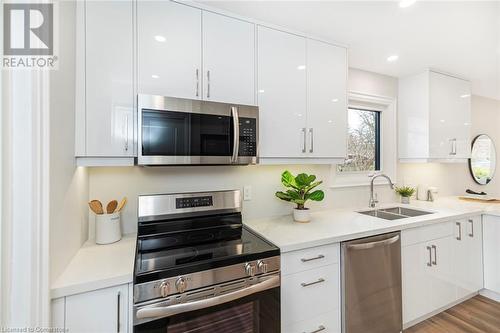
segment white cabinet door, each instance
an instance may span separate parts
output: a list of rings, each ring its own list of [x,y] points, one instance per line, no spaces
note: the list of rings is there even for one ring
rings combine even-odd
[[[306,39],[302,37],[258,25],[258,103],[260,110],[259,114],[260,156],[265,158],[270,157],[297,158],[306,157],[306,59]]]
[[[431,278],[431,288],[432,310],[436,310],[456,301],[456,281],[453,274],[453,257],[452,253],[453,249],[453,240],[451,236],[430,241],[425,245],[431,247],[432,257],[432,268],[428,271]]]
[[[430,102],[429,100],[430,114],[430,154],[432,158],[466,158],[470,157],[470,126],[471,122],[470,103],[470,82],[443,74],[430,71],[429,76]]]
[[[128,332],[129,325],[128,322],[129,311],[128,288],[128,284],[115,287],[107,288],[89,292],[66,297],[66,323],[65,327],[69,332],[76,333],[86,333],[91,332],[95,333]]]
[[[85,139],[86,145],[85,156],[102,156],[111,157],[134,156],[134,126],[133,49],[133,1],[87,1],[85,5],[85,21],[86,25],[85,36],[85,124],[77,124],[77,126],[85,126]]]
[[[329,44],[307,39],[307,68],[308,102],[307,120],[308,134],[308,144],[307,151],[309,156],[320,158],[345,158],[347,145],[347,106],[346,102],[347,66],[347,49]]]
[[[251,105],[255,104],[255,25],[251,23],[210,12],[203,10],[203,68],[204,90],[203,99],[214,101]]]
[[[431,293],[432,284],[429,272],[431,261],[431,254],[425,244],[416,244],[402,247],[402,279],[403,319],[403,323],[408,323],[432,311],[432,306],[429,298]]]
[[[463,298],[480,290],[483,286],[483,275],[482,236],[482,229],[481,216],[462,220],[456,222],[456,234],[454,240],[454,247],[453,251],[454,257],[454,262],[453,266],[456,273],[454,273],[457,285],[457,298]]]
[[[138,93],[194,99],[200,99],[202,95],[201,38],[201,10],[170,1],[138,1],[137,5],[138,67]]]
[[[500,217],[496,216],[485,215],[483,219],[483,240],[484,262],[484,288],[500,294]]]

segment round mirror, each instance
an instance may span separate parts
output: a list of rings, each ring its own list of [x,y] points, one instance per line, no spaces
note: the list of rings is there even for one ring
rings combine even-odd
[[[491,138],[485,134],[477,135],[472,143],[472,148],[471,157],[469,160],[469,168],[472,176],[475,182],[481,185],[486,185],[491,181],[494,175],[496,166],[496,153],[494,144]]]

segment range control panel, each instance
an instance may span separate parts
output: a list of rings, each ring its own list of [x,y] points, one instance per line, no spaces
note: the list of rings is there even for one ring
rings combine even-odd
[[[180,198],[176,198],[176,209],[190,208],[199,207],[204,207],[213,206],[213,197],[211,196],[201,196],[199,197],[192,197]]]

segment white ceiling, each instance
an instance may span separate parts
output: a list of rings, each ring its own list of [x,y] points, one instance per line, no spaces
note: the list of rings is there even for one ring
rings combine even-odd
[[[500,99],[500,1],[465,1],[461,2],[449,1],[443,2],[419,1],[409,8],[399,8],[398,2],[389,1],[238,1],[200,1],[207,5],[223,9],[243,16],[278,25],[319,37],[349,45],[349,66],[398,77],[408,75],[429,67],[457,74],[471,80],[474,94]],[[392,54],[399,54],[399,60],[389,64],[385,59]]]

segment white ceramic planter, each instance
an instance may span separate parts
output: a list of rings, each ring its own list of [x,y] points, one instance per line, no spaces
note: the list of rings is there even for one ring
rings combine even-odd
[[[293,213],[293,217],[296,222],[305,223],[310,222],[310,211],[308,208],[304,209],[300,209],[294,208]]]
[[[410,202],[410,197],[403,197],[402,195],[401,199],[401,203],[404,204],[409,204]]]

